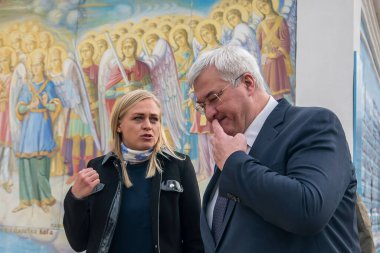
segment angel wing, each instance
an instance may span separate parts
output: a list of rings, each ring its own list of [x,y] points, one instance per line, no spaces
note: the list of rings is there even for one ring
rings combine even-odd
[[[257,50],[258,50],[256,39],[256,35],[253,29],[245,23],[239,23],[233,30],[231,39],[228,44],[242,47],[245,49],[257,59],[259,54]]]
[[[73,109],[80,117],[84,123],[89,125],[93,139],[97,148],[100,149],[100,144],[91,112],[86,88],[84,82],[83,76],[80,67],[72,58],[69,57],[65,59],[63,66],[63,70],[65,82],[66,92],[67,96],[66,101],[69,101],[69,107]]]
[[[25,66],[21,61],[15,68],[12,77],[11,81],[10,94],[10,103],[9,110],[10,126],[12,142],[12,146],[16,154],[19,145],[21,132],[21,123],[16,116],[17,112],[16,113],[17,103],[18,99],[23,86],[26,82],[27,71]]]
[[[149,66],[151,73],[151,77],[154,89],[154,90],[160,101],[163,111],[164,119],[164,123],[168,128],[173,139],[175,146],[180,150],[180,140],[183,133],[188,134],[185,125],[186,122],[183,116],[181,108],[182,108],[183,99],[179,87],[178,76],[175,61],[172,50],[167,41],[161,38],[157,42],[151,56],[145,53],[142,60]]]
[[[99,79],[98,88],[98,92],[99,114],[99,121],[100,141],[101,149],[103,153],[107,153],[109,150],[108,143],[112,136],[112,135],[109,123],[109,113],[107,109],[106,100],[106,85],[108,81],[111,71],[116,64],[111,49],[107,49],[103,55],[99,64],[99,72],[98,81]]]
[[[202,46],[198,41],[196,38],[193,38],[192,42],[192,46],[194,55],[194,59],[197,59],[198,55],[199,56]]]

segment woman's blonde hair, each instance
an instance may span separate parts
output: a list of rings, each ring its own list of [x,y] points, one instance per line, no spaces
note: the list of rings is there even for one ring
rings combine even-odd
[[[144,90],[135,90],[128,93],[121,98],[115,105],[112,112],[111,117],[111,127],[113,142],[113,146],[112,150],[117,156],[121,161],[123,161],[123,158],[121,149],[122,137],[122,133],[117,132],[120,125],[121,121],[128,111],[138,103],[146,99],[150,99],[154,101],[160,109],[159,122],[162,123],[162,115],[160,102],[154,94],[148,91]],[[182,159],[175,153],[173,149],[169,144],[166,138],[163,128],[161,123],[158,140],[156,144],[154,145],[152,153],[150,157],[146,178],[153,177],[157,170],[160,174],[162,170],[161,166],[157,156],[159,153],[164,156],[168,155],[178,159]],[[129,177],[127,172],[125,163],[121,162],[122,166],[122,173],[123,179],[125,186],[129,188],[133,185]]]

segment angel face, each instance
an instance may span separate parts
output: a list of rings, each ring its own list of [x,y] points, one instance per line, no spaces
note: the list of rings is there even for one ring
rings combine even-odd
[[[32,72],[33,76],[34,77],[41,76],[43,74],[44,68],[44,63],[41,61],[34,61],[36,62],[32,62],[31,67]]]
[[[122,51],[123,55],[127,58],[131,58],[136,56],[135,55],[137,49],[137,45],[135,40],[131,39],[128,39],[124,41],[122,45]]]
[[[185,30],[181,29],[181,30],[176,31],[173,37],[175,42],[178,45],[176,46],[182,47],[187,45],[188,44],[187,39],[187,34]]]
[[[229,11],[227,14],[227,19],[230,24],[232,27],[236,27],[237,25],[241,23],[241,16],[240,12],[237,12],[239,11],[232,9],[234,10]]]
[[[265,1],[258,1],[257,3],[257,7],[260,12],[265,15],[271,14],[272,12],[272,7],[270,3]]]
[[[0,73],[9,73],[11,68],[11,64],[10,57],[5,55],[0,55]]]
[[[212,17],[214,20],[221,24],[223,24],[223,12],[219,11],[218,11],[214,13]]]
[[[50,62],[51,67],[54,71],[54,72],[58,73],[62,71],[62,63],[61,56],[59,52],[55,52],[57,53],[52,54]]]
[[[141,101],[129,109],[120,121],[120,123],[117,129],[117,133],[121,133],[122,138],[122,142],[129,148],[136,150],[146,150],[154,147],[158,141],[160,130],[161,132],[161,124],[160,120],[161,114],[159,107],[156,102],[152,99],[148,98]]]
[[[21,39],[20,39],[16,37],[11,37],[11,47],[15,49],[15,50],[19,50],[21,47]]]
[[[116,33],[111,33],[110,38],[111,36],[111,41],[115,44],[118,40],[120,37],[120,35]]]
[[[81,55],[84,60],[92,60],[93,54],[94,54],[94,50],[92,46],[88,43],[86,43],[81,47],[80,51]]]
[[[35,48],[36,50],[36,41],[32,40],[26,40],[25,43],[25,48],[27,52],[27,53],[31,53]]]
[[[200,29],[200,33],[201,37],[204,41],[207,44],[211,44],[216,42],[216,31],[211,27],[215,28],[213,26],[209,25],[208,26],[204,26]]]
[[[99,52],[100,55],[104,55],[102,54],[107,50],[108,46],[107,48],[107,42],[104,40],[98,40],[97,43],[97,45]]]
[[[50,39],[48,35],[46,34],[42,34],[40,37],[40,46],[42,49],[46,49],[49,48],[50,44]]]
[[[198,26],[199,21],[197,20],[191,20],[189,23],[189,25],[190,29],[194,32],[196,28],[197,24]]]
[[[145,31],[142,29],[136,29],[135,33],[138,38],[142,38],[143,34],[144,36]]]
[[[152,52],[154,50],[156,43],[158,40],[159,39],[157,35],[155,34],[153,34],[149,36],[146,41],[147,46],[151,51]]]

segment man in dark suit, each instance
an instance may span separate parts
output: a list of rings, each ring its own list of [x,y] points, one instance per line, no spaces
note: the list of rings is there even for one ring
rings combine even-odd
[[[346,139],[340,122],[336,115],[327,109],[314,107],[309,108],[292,106],[284,99],[277,101],[265,91],[264,82],[254,57],[240,47],[224,46],[200,55],[188,73],[189,83],[193,85],[197,101],[196,108],[205,114],[208,121],[212,122],[214,134],[211,140],[214,158],[217,166],[203,197],[203,204],[201,216],[201,232],[206,252],[243,253],[247,252],[272,253],[299,253],[360,252],[359,246],[355,206],[356,179]]]

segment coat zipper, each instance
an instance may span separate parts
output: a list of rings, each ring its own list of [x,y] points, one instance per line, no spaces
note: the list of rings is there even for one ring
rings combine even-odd
[[[158,216],[157,218],[158,222],[157,229],[158,238],[157,242],[158,248],[158,253],[160,253],[160,232],[159,234],[160,226],[160,203],[161,187],[162,177],[162,173],[159,173],[160,175],[159,194],[158,192],[158,208],[157,212]]]

